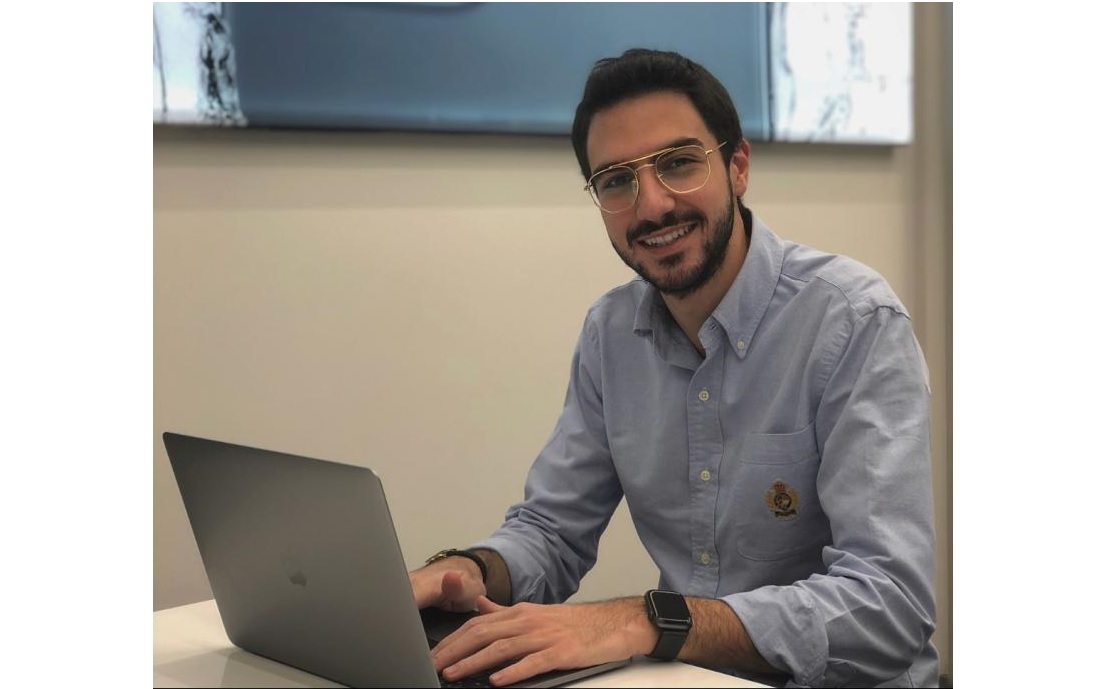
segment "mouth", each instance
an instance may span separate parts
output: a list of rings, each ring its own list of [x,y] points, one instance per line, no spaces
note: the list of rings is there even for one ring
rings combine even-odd
[[[672,245],[693,231],[697,226],[698,222],[689,222],[684,224],[662,229],[644,238],[637,240],[638,243],[650,249],[663,249]]]

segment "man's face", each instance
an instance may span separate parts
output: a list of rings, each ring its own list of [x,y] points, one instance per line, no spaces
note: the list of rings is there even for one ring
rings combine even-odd
[[[692,294],[715,274],[725,259],[733,231],[735,215],[735,197],[745,194],[748,174],[748,144],[741,141],[727,167],[718,151],[708,154],[711,170],[707,183],[700,190],[682,194],[673,192],[661,184],[651,166],[638,169],[638,194],[634,206],[617,213],[601,212],[612,246],[627,265],[665,294],[682,297]],[[667,91],[653,93],[627,100],[599,112],[592,119],[587,142],[588,160],[594,172],[618,163],[630,161],[671,146],[696,142],[708,151],[723,143],[715,139],[689,99],[682,94]]]

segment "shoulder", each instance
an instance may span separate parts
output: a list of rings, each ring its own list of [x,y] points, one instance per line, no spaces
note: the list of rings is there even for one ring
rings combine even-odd
[[[780,288],[807,296],[822,295],[831,302],[847,310],[855,318],[864,318],[882,307],[910,318],[905,307],[884,277],[874,269],[854,259],[843,255],[833,254],[785,240],[783,261],[780,279]]]
[[[644,300],[651,299],[654,291],[652,287],[640,277],[636,277],[623,284],[613,288],[598,298],[588,309],[585,322],[605,328],[623,329],[626,325],[632,329]]]

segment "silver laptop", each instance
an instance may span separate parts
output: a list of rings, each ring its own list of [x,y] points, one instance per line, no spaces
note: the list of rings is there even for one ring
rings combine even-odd
[[[459,622],[449,615],[430,614],[433,630],[426,629],[415,601],[379,476],[366,468],[166,432],[163,439],[227,636],[239,648],[349,686],[440,687],[429,653],[430,646]],[[520,686],[547,687],[558,686],[629,663],[620,662],[539,676]]]

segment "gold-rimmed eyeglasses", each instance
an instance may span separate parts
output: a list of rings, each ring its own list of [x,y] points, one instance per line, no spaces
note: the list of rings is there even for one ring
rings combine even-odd
[[[694,192],[702,188],[710,177],[709,154],[720,150],[728,142],[723,142],[711,150],[695,144],[666,148],[639,158],[605,168],[593,174],[585,187],[595,204],[603,211],[609,213],[619,213],[632,207],[636,201],[639,189],[638,171],[645,167],[652,166],[661,184],[672,192],[682,194]]]

